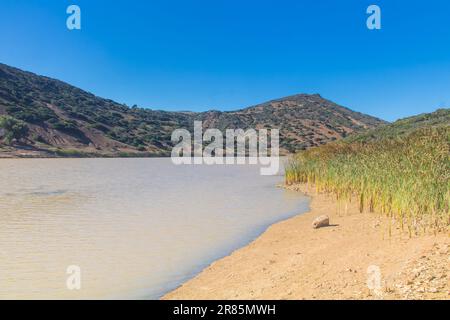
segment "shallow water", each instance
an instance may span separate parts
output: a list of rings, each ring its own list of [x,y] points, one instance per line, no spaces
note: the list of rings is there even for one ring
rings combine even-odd
[[[283,180],[282,176],[260,176],[258,166],[186,166],[174,166],[169,159],[14,159],[0,161],[0,298],[58,298],[94,298],[157,298],[193,276],[214,260],[224,256],[252,240],[270,224],[306,210],[308,200],[297,193],[274,187]],[[81,267],[81,290],[67,290],[67,268],[70,264]]]

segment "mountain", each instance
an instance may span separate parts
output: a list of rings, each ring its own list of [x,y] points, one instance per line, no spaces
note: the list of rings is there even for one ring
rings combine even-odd
[[[280,128],[280,151],[285,154],[315,146],[384,124],[382,120],[342,107],[317,95],[299,94],[231,112],[212,111],[202,112],[171,112],[132,107],[99,97],[63,82],[0,64],[0,116],[4,120],[3,129],[0,128],[0,156],[151,156],[168,156],[173,145],[170,138],[173,130],[180,128],[192,129],[194,120],[203,121],[204,128],[233,129],[240,128],[244,129]],[[23,129],[19,136],[7,135],[13,125],[19,125]]]

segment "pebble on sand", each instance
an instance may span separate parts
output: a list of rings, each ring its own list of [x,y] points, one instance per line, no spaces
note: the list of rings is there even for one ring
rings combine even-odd
[[[323,215],[314,219],[313,224],[312,222],[312,227],[315,229],[321,228],[322,227],[329,226],[329,218],[327,215]]]

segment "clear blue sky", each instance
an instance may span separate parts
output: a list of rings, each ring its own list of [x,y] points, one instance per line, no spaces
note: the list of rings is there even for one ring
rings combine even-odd
[[[255,1],[233,0],[149,0],[145,1],[101,0],[49,0],[45,1],[19,0],[0,0],[0,62],[65,81],[100,96],[113,99],[119,102],[157,109],[202,111],[208,109],[230,110],[297,93],[317,93],[347,107],[389,120],[430,111],[443,106],[450,106],[450,0],[409,1],[399,0],[340,0],[288,0]],[[71,4],[78,4],[82,11],[82,31],[69,31],[66,27],[66,7]],[[366,8],[371,4],[378,4],[382,10],[382,30],[372,32],[366,28]]]

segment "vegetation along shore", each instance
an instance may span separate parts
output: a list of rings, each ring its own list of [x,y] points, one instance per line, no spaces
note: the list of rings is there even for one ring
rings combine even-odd
[[[377,211],[397,220],[412,234],[430,229],[440,231],[450,225],[450,213],[449,209],[450,195],[450,109],[442,109],[430,114],[426,114],[402,120],[387,126],[383,126],[360,135],[356,135],[340,141],[299,153],[294,159],[286,172],[286,180],[287,184],[300,183],[313,184],[318,190],[333,193],[339,202],[348,203],[353,196],[357,196],[360,211]]]

